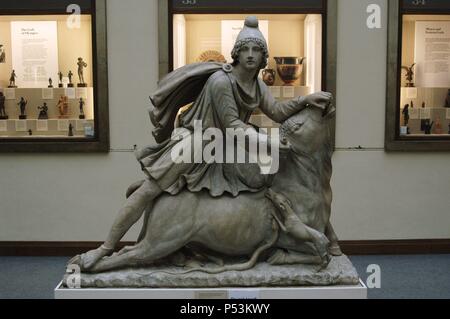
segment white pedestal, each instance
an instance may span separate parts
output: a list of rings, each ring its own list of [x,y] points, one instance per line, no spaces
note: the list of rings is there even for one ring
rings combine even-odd
[[[135,288],[131,289],[123,288],[116,289],[108,288],[103,289],[95,288],[69,289],[62,287],[62,283],[59,283],[55,290],[55,299],[367,299],[367,288],[360,279],[360,284],[352,286],[303,287],[261,288],[209,288],[201,289],[197,288],[193,289],[167,289]]]

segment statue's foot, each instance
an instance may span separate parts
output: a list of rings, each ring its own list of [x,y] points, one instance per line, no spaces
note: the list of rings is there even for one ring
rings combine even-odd
[[[188,259],[185,264],[185,267],[188,269],[194,269],[201,268],[205,265],[197,260],[193,259]]]
[[[329,254],[331,254],[333,256],[342,256],[343,254],[343,253],[338,243],[336,242],[332,242],[329,247],[328,250]]]
[[[324,234],[318,233],[318,236],[315,238],[314,245],[322,261],[322,268],[326,268],[329,263],[331,259],[328,252],[329,248],[330,242],[326,236]]]

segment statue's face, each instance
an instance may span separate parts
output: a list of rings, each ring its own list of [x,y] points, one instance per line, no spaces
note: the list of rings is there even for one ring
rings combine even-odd
[[[246,69],[250,71],[258,70],[262,63],[263,59],[263,51],[261,47],[256,43],[251,41],[241,47],[238,58],[240,64]]]

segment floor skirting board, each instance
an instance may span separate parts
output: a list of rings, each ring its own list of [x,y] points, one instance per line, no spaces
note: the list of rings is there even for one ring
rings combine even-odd
[[[432,254],[450,254],[450,239],[412,239],[407,240],[364,240],[342,241],[340,243],[343,252],[348,255],[377,255]],[[71,256],[82,253],[100,246],[102,242],[59,242],[53,241],[49,242],[31,241],[0,241],[0,256]],[[116,248],[119,249],[125,246],[133,245],[133,242],[123,242]]]

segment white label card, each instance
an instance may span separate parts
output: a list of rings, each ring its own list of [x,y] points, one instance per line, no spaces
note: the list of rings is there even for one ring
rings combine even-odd
[[[410,107],[409,111],[410,119],[419,119],[419,109],[416,108],[412,109]]]
[[[406,88],[406,98],[409,99],[416,99],[417,97],[417,88]]]
[[[36,126],[36,130],[39,131],[48,131],[48,121],[46,120],[37,120]]]
[[[229,299],[260,299],[260,290],[258,289],[242,289],[238,290],[229,290]]]
[[[278,86],[271,86],[273,87],[269,87],[271,93],[274,98],[280,98],[281,96],[281,88]]]
[[[5,120],[0,120],[0,132],[6,132],[7,130],[7,121]]]
[[[76,88],[76,99],[83,98],[83,99],[87,99],[88,97],[87,88]]]
[[[295,95],[295,91],[293,86],[287,86],[283,87],[283,97],[286,98],[294,98]]]
[[[77,120],[76,123],[76,131],[84,131],[84,127],[86,122],[86,120]]]
[[[5,99],[8,100],[12,100],[16,99],[15,89],[13,88],[5,88],[4,91]]]
[[[69,129],[69,120],[58,120],[57,125],[58,132],[59,131],[68,131]]]
[[[75,88],[66,88],[65,91],[65,95],[70,99],[74,99],[76,98],[75,93]]]
[[[27,121],[25,120],[16,120],[15,123],[15,128],[17,132],[20,132],[27,131]]]
[[[51,88],[43,88],[42,91],[42,99],[47,100],[52,100],[54,98],[53,89]]]
[[[420,111],[420,119],[430,119],[431,117],[431,109],[429,108],[421,108]]]

